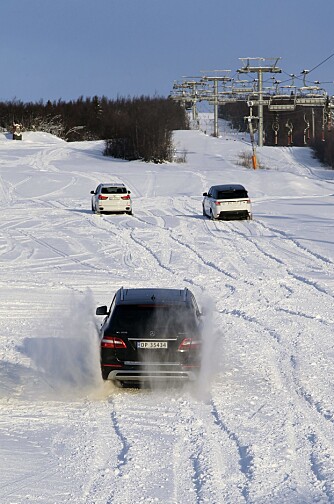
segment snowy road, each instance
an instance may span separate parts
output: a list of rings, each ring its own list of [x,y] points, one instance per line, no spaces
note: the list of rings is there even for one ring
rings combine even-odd
[[[22,142],[14,142],[0,134],[0,338],[0,500],[1,504],[54,504],[62,503],[81,504],[233,504],[334,503],[334,314],[334,172],[321,169],[308,149],[263,148],[258,151],[265,169],[253,171],[239,166],[240,155],[250,149],[246,142],[228,133],[217,139],[197,131],[175,132],[176,147],[187,154],[187,163],[158,165],[103,158],[101,141],[69,144],[44,133],[26,133]],[[95,306],[109,303],[115,290],[121,287],[189,287],[205,310],[204,351],[200,383],[176,389],[118,389],[100,379],[96,327]],[[253,222],[214,222],[202,217],[201,196],[213,183],[244,183],[253,201]],[[98,183],[111,180],[126,182],[133,195],[134,215],[93,215],[90,210],[90,192]]]

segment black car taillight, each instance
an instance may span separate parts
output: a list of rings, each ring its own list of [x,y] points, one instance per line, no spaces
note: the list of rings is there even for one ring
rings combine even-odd
[[[127,347],[124,341],[120,338],[113,336],[104,336],[101,341],[101,348],[118,349],[126,349]]]
[[[199,340],[195,340],[192,338],[184,338],[180,344],[178,348],[178,351],[184,352],[185,351],[195,350],[200,348],[201,343]]]

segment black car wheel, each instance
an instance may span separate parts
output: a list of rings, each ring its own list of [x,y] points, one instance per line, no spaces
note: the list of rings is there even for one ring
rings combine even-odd
[[[101,370],[102,378],[105,382],[108,378],[109,373],[110,371]]]

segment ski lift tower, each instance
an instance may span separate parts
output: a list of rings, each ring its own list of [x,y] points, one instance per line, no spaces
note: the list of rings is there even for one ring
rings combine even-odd
[[[228,76],[228,75],[231,70],[214,70],[209,72],[215,74],[210,76],[208,75],[203,76],[202,80],[204,81],[213,82],[213,96],[212,94],[214,109],[214,130],[213,137],[219,137],[218,124],[218,107],[219,99],[218,82],[222,82],[224,83],[232,81],[232,78]],[[225,73],[226,75],[218,75],[218,73]],[[205,71],[201,71],[201,73],[208,73]]]
[[[258,129],[258,146],[261,147],[263,146],[263,103],[264,105],[263,96],[263,73],[281,73],[281,69],[276,66],[278,61],[282,58],[276,57],[274,58],[238,58],[243,62],[243,67],[237,71],[240,73],[257,73],[258,77],[258,99],[254,104],[258,106],[258,118],[259,122]]]
[[[197,103],[199,100],[199,96],[198,89],[202,84],[200,80],[200,77],[195,76],[193,77],[189,77],[183,76],[183,87],[186,88],[190,89],[190,97],[192,104],[192,117],[193,121],[198,121]],[[193,80],[188,80],[188,79],[192,79]]]

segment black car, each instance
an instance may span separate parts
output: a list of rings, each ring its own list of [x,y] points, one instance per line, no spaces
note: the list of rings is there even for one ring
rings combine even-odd
[[[194,296],[190,290],[184,289],[136,288],[130,289],[121,288],[116,293],[108,310],[107,306],[101,306],[96,309],[96,315],[106,315],[100,330],[101,344],[101,368],[103,380],[113,380],[121,383],[130,382],[137,383],[148,382],[152,380],[165,381],[186,381],[195,379],[200,367],[201,331],[201,315]]]

